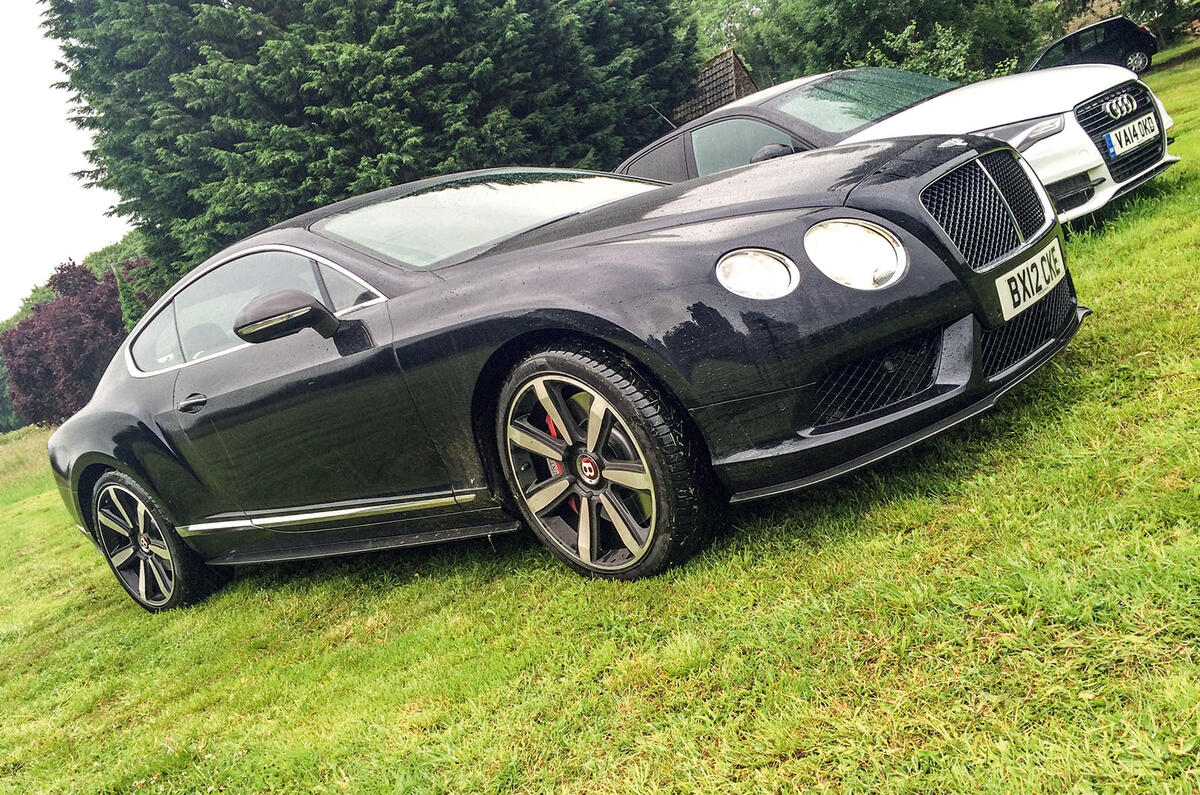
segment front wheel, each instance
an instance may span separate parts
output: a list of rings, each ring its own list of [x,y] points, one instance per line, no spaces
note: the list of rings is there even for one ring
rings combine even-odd
[[[148,492],[130,477],[118,472],[109,472],[100,477],[93,490],[92,516],[99,546],[117,579],[134,601],[150,612],[158,612],[198,601],[220,585],[223,578],[218,572],[204,564],[195,553],[183,543]]]
[[[1127,55],[1125,64],[1128,69],[1138,74],[1145,72],[1149,67],[1151,63],[1151,59],[1150,55],[1143,51],[1134,51]]]
[[[535,352],[518,366],[503,385],[498,403],[497,436],[502,468],[523,519],[552,551],[578,572],[607,578],[632,579],[653,575],[689,557],[706,537],[711,495],[702,455],[678,411],[624,361],[609,352],[580,345]]]

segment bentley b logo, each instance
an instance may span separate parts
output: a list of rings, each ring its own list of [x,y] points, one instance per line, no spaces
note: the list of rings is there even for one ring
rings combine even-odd
[[[580,455],[577,461],[577,468],[580,475],[583,480],[590,485],[594,485],[599,481],[600,471],[598,463],[589,455],[585,453]]]
[[[1138,104],[1135,98],[1126,92],[1114,98],[1107,101],[1102,105],[1103,110],[1112,120],[1118,120],[1135,112],[1138,108]]]

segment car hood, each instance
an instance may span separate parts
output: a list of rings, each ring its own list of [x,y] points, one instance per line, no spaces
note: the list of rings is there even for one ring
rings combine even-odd
[[[1137,77],[1133,72],[1115,65],[1075,65],[990,79],[953,89],[897,113],[847,138],[843,143],[859,142],[899,136],[968,133],[1039,117],[1071,111],[1079,102]]]
[[[586,239],[588,243],[667,227],[778,210],[843,205],[852,190],[879,169],[917,144],[920,139],[909,138],[844,145],[779,158],[718,173],[707,177],[669,185],[566,217],[508,239],[480,254],[496,254],[566,240]]]

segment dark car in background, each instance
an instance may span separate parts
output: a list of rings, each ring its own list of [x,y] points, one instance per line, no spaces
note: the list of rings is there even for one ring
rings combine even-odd
[[[1051,44],[1032,64],[1027,71],[1032,71],[1076,64],[1112,64],[1122,66],[1138,74],[1145,72],[1151,66],[1152,58],[1159,50],[1157,37],[1147,28],[1123,16],[1116,16],[1081,28]]]
[[[1016,150],[986,137],[903,138],[830,148],[673,186],[595,172],[510,168],[454,175],[403,185],[315,210],[232,245],[186,276],[152,307],[121,346],[89,404],[54,432],[48,449],[58,487],[75,520],[137,603],[154,612],[197,600],[221,581],[213,567],[381,550],[504,533],[526,524],[566,564],[587,575],[628,579],[650,575],[686,558],[704,539],[714,507],[800,489],[869,464],[979,414],[1065,347],[1084,317],[1062,258],[1061,232],[1047,194]]]

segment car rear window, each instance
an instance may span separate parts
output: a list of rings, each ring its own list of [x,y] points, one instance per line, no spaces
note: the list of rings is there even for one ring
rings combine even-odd
[[[166,369],[181,363],[183,359],[175,324],[174,305],[170,303],[142,329],[130,347],[130,353],[138,370],[148,373]]]
[[[688,179],[684,149],[684,141],[681,134],[647,152],[632,163],[626,171],[630,175],[667,182],[679,182]]]
[[[764,106],[778,110],[829,133],[840,134],[848,133],[929,98],[957,87],[955,82],[896,69],[869,67],[838,72],[783,93],[765,102]]]

